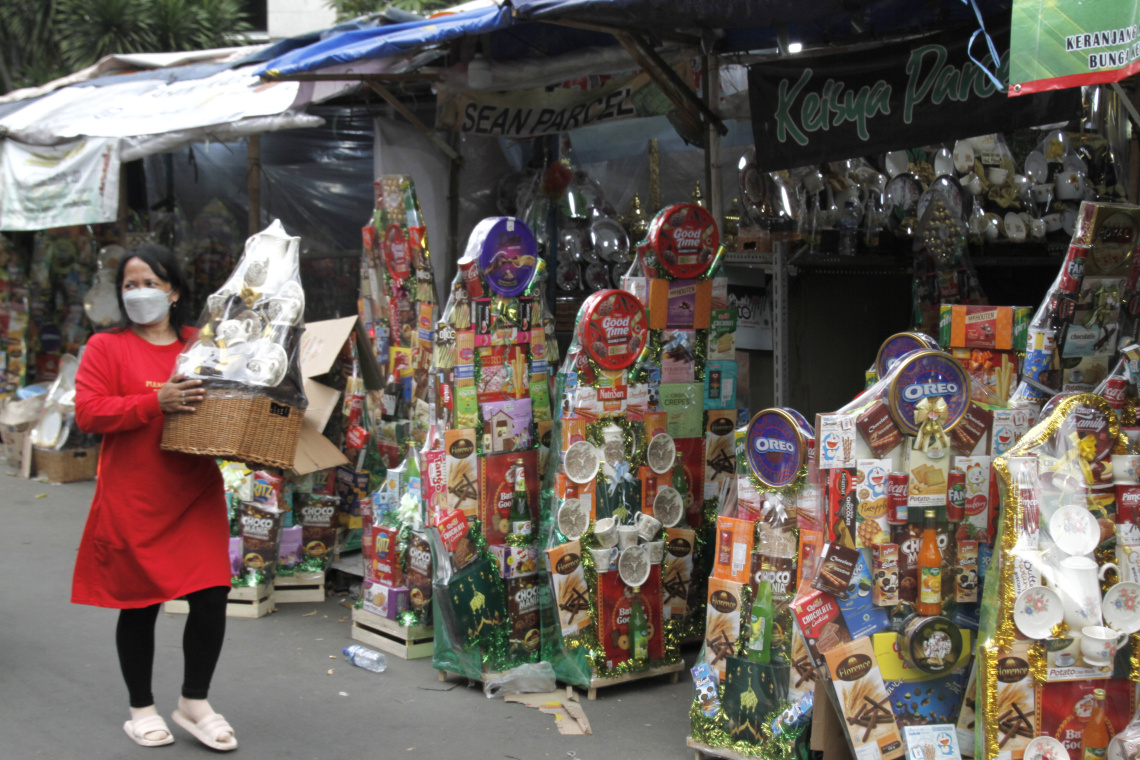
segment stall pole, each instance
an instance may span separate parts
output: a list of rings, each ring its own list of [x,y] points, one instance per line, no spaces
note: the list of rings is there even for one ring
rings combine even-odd
[[[718,223],[723,225],[723,213],[724,207],[721,186],[721,133],[711,120],[705,120],[705,180],[708,209]],[[715,108],[719,100],[719,58],[714,55],[704,55],[702,62],[703,71],[702,76],[706,104],[710,112],[715,113]]]
[[[254,134],[248,138],[248,186],[247,190],[249,203],[249,236],[262,230],[260,192],[261,185],[260,164],[260,135]]]
[[[773,316],[772,327],[773,369],[773,405],[777,407],[789,406],[789,326],[788,291],[788,242],[781,240],[773,243],[773,267],[771,273],[772,305]]]

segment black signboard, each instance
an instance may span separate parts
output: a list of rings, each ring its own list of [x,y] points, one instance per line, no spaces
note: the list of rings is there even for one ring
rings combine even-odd
[[[1080,89],[1060,90],[1012,98],[998,91],[991,79],[968,58],[967,47],[973,28],[965,27],[859,52],[807,57],[794,56],[751,65],[748,74],[750,102],[758,169],[769,171],[881,153],[1066,120],[1080,113]],[[996,76],[1008,82],[1008,25],[991,32],[1003,63]],[[992,59],[979,57],[988,48],[980,38],[974,44],[974,54],[992,70]]]

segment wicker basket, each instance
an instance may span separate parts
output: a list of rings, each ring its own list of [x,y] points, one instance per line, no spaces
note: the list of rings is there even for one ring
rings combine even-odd
[[[287,469],[293,465],[304,414],[303,410],[276,402],[263,395],[236,398],[214,394],[210,390],[193,414],[172,414],[165,418],[161,449],[200,455],[205,455]]]
[[[93,480],[96,476],[99,450],[98,446],[90,448],[60,450],[33,448],[33,468],[38,478],[43,478],[56,483],[67,483]]]

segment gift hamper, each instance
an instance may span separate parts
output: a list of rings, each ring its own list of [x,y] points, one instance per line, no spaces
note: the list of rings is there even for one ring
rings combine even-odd
[[[235,269],[220,289],[210,295],[200,318],[198,335],[179,356],[175,373],[202,380],[207,395],[193,413],[167,415],[161,448],[285,468],[292,467],[306,403],[300,371],[298,349],[303,329],[304,297],[299,274],[299,238],[287,235],[279,221],[274,221],[267,229],[251,237]]]

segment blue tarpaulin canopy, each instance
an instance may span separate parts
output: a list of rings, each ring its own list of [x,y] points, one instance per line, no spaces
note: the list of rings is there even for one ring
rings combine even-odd
[[[351,63],[359,60],[385,58],[413,52],[425,46],[447,42],[468,35],[486,34],[509,26],[512,22],[510,6],[492,7],[425,20],[345,32],[289,52],[267,63],[259,74],[280,76]]]

